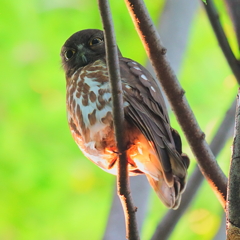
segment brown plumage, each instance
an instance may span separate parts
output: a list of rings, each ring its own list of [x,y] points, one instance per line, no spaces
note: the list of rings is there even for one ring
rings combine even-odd
[[[142,66],[133,60],[123,57],[119,51],[120,70],[123,92],[124,102],[125,124],[127,139],[127,151],[128,167],[130,176],[144,173],[148,179],[149,182],[159,197],[167,207],[173,208],[177,208],[180,202],[181,195],[185,188],[187,171],[189,160],[187,156],[182,153],[181,139],[176,130],[171,128],[164,100],[160,91],[154,79],[148,71]],[[104,38],[103,31],[94,29],[86,29],[78,32],[74,34],[67,40],[62,48],[61,54],[63,67],[65,71],[67,83],[67,105],[68,121],[73,137],[85,156],[104,170],[113,174],[117,174],[117,166],[116,161],[118,157],[115,140],[113,127],[111,94],[106,61]]]

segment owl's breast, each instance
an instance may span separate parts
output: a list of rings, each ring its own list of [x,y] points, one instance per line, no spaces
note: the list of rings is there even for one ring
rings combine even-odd
[[[111,159],[116,158],[116,147],[113,126],[112,107],[112,103],[110,87],[106,65],[100,59],[92,64],[90,64],[76,71],[68,81],[67,88],[67,104],[68,122],[73,136],[77,144],[87,157],[96,163],[100,158],[109,159],[106,164],[108,164]],[[106,165],[102,163],[97,165]]]
[[[96,131],[103,130],[107,125],[111,125],[112,117],[112,111],[111,96],[110,87],[108,79],[107,70],[106,65],[99,60],[85,67],[78,70],[74,73],[69,81],[67,92],[67,98],[68,116],[73,118],[75,123],[78,127],[81,134],[86,141],[94,135]],[[91,129],[91,136],[88,136],[87,129]]]

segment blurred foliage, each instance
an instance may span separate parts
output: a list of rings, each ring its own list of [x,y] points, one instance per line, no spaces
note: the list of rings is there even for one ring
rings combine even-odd
[[[110,206],[115,177],[104,172],[84,158],[72,139],[67,125],[65,109],[65,77],[60,65],[59,52],[65,40],[76,31],[86,28],[101,28],[101,24],[96,1],[90,0],[51,0],[21,0],[17,2],[2,0],[0,4],[0,60],[1,64],[0,79],[0,131],[1,135],[0,148],[0,240],[43,240],[102,239]],[[230,103],[236,95],[237,87],[235,80],[223,56],[204,12],[200,9],[194,21],[187,50],[179,77],[186,91],[186,95],[202,129],[210,140],[216,130]],[[221,207],[209,186],[205,183],[191,207],[178,225],[171,239],[212,239],[216,232],[221,221],[222,211]],[[123,2],[119,1],[111,1],[118,43],[123,55],[144,64],[146,59],[145,53]],[[160,217],[166,210],[153,194],[143,233],[143,239],[149,239]],[[152,17],[156,21],[163,4],[148,0],[146,3]],[[231,24],[224,11],[223,23],[233,48],[237,49]],[[218,158],[221,165],[227,174],[231,141]],[[190,155],[192,160],[191,169],[195,162],[185,141],[183,150]],[[180,129],[172,115],[173,127]]]

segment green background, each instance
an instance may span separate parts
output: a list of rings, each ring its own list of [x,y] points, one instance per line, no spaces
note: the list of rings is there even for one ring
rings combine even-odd
[[[0,240],[45,240],[100,239],[103,235],[114,189],[115,177],[106,173],[85,159],[72,139],[67,125],[65,105],[65,80],[59,57],[61,47],[67,38],[76,31],[87,28],[102,28],[96,1],[90,0],[56,0],[52,1],[42,0],[21,0],[17,2],[12,0],[1,0],[0,5],[0,141]],[[194,19],[190,34],[189,42],[179,77],[186,92],[186,96],[209,142],[210,141],[227,109],[237,93],[237,84],[221,52],[204,11],[199,9]],[[205,182],[192,205],[177,226],[171,239],[212,239],[218,228],[222,215],[222,208],[208,185]],[[146,55],[129,16],[123,1],[111,1],[112,9],[118,44],[124,56],[131,58],[143,64],[146,64]],[[142,233],[144,239],[150,238],[160,217],[167,210],[153,193]],[[223,14],[223,24],[235,53],[237,48],[232,27],[220,3],[219,8]],[[218,159],[226,174],[229,166],[231,138]],[[157,20],[164,2],[147,0],[146,4],[154,20]],[[184,138],[184,150],[191,158],[191,170],[195,164],[195,160]],[[181,131],[174,116],[170,115],[173,127]]]

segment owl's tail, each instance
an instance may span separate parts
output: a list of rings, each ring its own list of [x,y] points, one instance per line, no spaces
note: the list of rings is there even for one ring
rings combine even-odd
[[[156,178],[156,171],[154,171],[155,173],[151,172],[145,172],[145,174],[150,184],[158,196],[162,201],[168,208],[176,209],[178,208],[181,201],[181,196],[185,189],[186,185],[186,173],[187,165],[185,171],[183,171],[182,166],[177,164],[175,159],[170,156],[170,160],[172,167],[172,171],[168,174],[170,174],[172,179],[171,183],[167,181],[166,180],[165,174],[161,168],[157,168],[157,176]],[[150,157],[152,164],[153,162],[156,167],[159,161],[156,155],[151,153]],[[184,163],[188,161],[188,157],[184,154],[178,156],[182,161]]]

